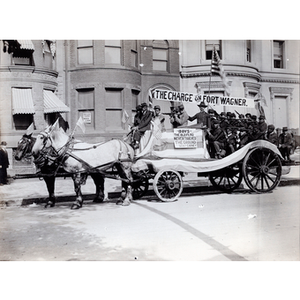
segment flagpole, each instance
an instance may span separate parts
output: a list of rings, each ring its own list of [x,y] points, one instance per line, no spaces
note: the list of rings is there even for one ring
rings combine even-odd
[[[214,47],[216,46],[213,45],[212,57],[211,62],[211,67],[209,81],[209,91],[208,92],[210,96],[211,79],[212,75],[212,64],[214,56]]]
[[[75,134],[75,131],[78,125],[77,126],[77,122],[69,138],[72,139],[74,134]]]

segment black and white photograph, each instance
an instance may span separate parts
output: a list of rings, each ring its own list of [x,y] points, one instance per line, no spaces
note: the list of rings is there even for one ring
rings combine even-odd
[[[211,280],[234,275],[238,283],[241,279],[237,273],[246,265],[254,283],[249,291],[234,292],[234,298],[228,295],[230,281],[225,283],[226,299],[252,299],[255,293],[255,282],[262,278],[261,265],[266,264],[271,279],[281,264],[292,269],[300,262],[300,131],[299,127],[300,83],[300,39],[282,35],[267,35],[262,38],[246,34],[237,38],[207,33],[197,38],[188,34],[152,34],[110,35],[108,27],[106,34],[67,34],[63,37],[40,33],[7,35],[1,32],[0,49],[0,259],[6,270],[21,264],[20,281],[32,266],[29,283],[33,287],[40,268],[46,265],[49,271],[39,284],[49,289],[57,285],[61,287],[64,270],[72,270],[67,284],[75,295],[84,272],[77,269],[80,265],[88,268],[94,284],[97,276],[120,286],[137,283],[144,271],[151,293],[139,289],[138,299],[162,298],[191,299],[200,295],[188,290],[182,294],[171,287],[172,292],[157,295],[151,290],[161,288],[166,268],[175,287],[186,269],[197,270],[188,284],[201,289],[200,280],[210,278],[210,285],[217,289],[218,283]],[[106,299],[135,298],[137,292],[130,298],[130,293],[122,296],[102,295]],[[295,293],[281,292],[276,294],[292,300]],[[220,299],[211,292],[204,299]],[[296,274],[289,274],[292,287]],[[8,293],[7,299],[17,299]]]

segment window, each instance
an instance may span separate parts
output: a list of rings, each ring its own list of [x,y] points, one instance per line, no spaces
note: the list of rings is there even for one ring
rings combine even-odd
[[[274,68],[284,68],[283,62],[284,46],[284,42],[282,41],[273,41],[273,46]]]
[[[116,64],[121,65],[121,41],[119,40],[105,40],[105,63],[108,64]]]
[[[93,64],[93,41],[91,40],[78,40],[77,50],[78,58],[78,64]]]
[[[134,41],[130,41],[132,42],[131,49],[131,66],[135,68],[137,68],[138,64],[138,59],[137,46],[137,42],[135,39]]]
[[[106,112],[106,125],[107,129],[112,130],[120,130],[122,129],[122,125],[121,121],[122,117],[122,107],[123,109],[122,100],[122,89],[114,88],[106,88],[105,100]]]
[[[14,124],[16,130],[25,130],[34,122],[33,115],[34,114],[16,114],[12,116],[14,117],[13,118]]]
[[[43,48],[43,52],[44,66],[49,68],[52,69],[52,61],[53,59],[50,47],[50,44],[51,42],[47,40],[44,40],[42,43]]]
[[[131,97],[132,103],[131,105],[132,109],[132,125],[134,121],[134,116],[136,113],[136,107],[138,104],[138,99],[139,91],[135,90],[132,90],[132,99]]]
[[[77,106],[78,114],[78,118],[81,117],[84,121],[86,129],[94,129],[95,120],[94,109],[94,89],[92,88],[86,88],[88,89],[83,89],[77,90],[78,94],[78,101]]]
[[[246,43],[246,58],[247,62],[251,62],[251,40],[247,40]]]
[[[33,66],[33,57],[32,55],[33,51],[26,49],[19,49],[15,50],[12,57],[13,57],[13,64],[16,65],[22,65]]]
[[[248,93],[248,98],[254,99],[256,97],[257,93],[258,92],[254,92],[250,91]]]
[[[205,42],[205,46],[206,60],[211,60],[212,58],[212,53],[215,46],[216,50],[217,51],[220,58],[221,59],[222,59],[221,50],[221,44],[220,40],[206,40]]]
[[[17,130],[26,130],[33,121],[34,120],[33,116],[35,112],[34,104],[32,94],[32,89],[30,88],[12,88],[12,113],[13,117],[14,127]]]
[[[153,70],[160,71],[168,71],[168,43],[165,41],[160,41],[156,40],[158,41],[153,41]]]

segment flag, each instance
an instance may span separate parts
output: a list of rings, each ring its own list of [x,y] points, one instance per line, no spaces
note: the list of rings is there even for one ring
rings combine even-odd
[[[123,109],[122,112],[122,117],[121,121],[123,124],[124,125],[125,125],[129,118],[129,116],[125,109]],[[125,129],[125,126],[124,127]]]
[[[33,135],[32,134],[34,130],[34,125],[32,122],[31,125],[27,128],[26,133],[27,136]]]
[[[86,130],[84,121],[81,116],[80,117],[77,122],[76,125],[77,126],[81,129],[83,133],[85,133],[85,129]]]
[[[267,107],[267,103],[265,98],[261,92],[258,92],[255,97],[254,100],[256,102],[260,102],[260,104]]]
[[[264,96],[263,96],[261,92],[258,92],[255,97],[254,99],[255,105],[255,107],[259,113],[261,115],[265,117],[266,117],[265,114],[263,106],[267,106],[266,100]]]
[[[225,92],[226,96],[228,96],[230,95],[230,91],[228,81],[226,77],[224,69],[217,51],[215,47],[214,48],[212,53],[211,70],[211,74],[216,74],[220,76],[223,82],[225,88]]]
[[[59,119],[57,119],[54,124],[51,125],[49,133],[53,133],[51,132],[55,131],[59,129]]]
[[[152,92],[149,88],[148,95],[149,106],[152,110],[153,108],[153,97]]]

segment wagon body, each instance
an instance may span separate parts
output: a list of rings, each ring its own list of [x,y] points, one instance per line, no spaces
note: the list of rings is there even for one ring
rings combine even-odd
[[[182,174],[187,173],[196,173],[200,176],[208,176],[212,184],[217,188],[226,192],[230,192],[237,188],[241,183],[243,179],[249,188],[253,191],[259,193],[270,192],[279,184],[282,172],[282,157],[277,147],[273,144],[265,140],[259,140],[251,142],[233,153],[221,159],[211,159],[206,148],[206,143],[203,130],[198,129],[193,131],[197,146],[192,148],[175,148],[174,132],[165,132],[159,138],[155,138],[152,132],[144,148],[137,156],[137,161],[133,164],[132,169],[135,174],[140,174],[144,183],[150,178],[153,178],[153,188],[158,197],[163,201],[175,201],[180,195],[183,188]],[[139,183],[136,183],[136,188],[140,188]],[[144,186],[141,191],[145,191]],[[137,196],[141,196],[138,192]]]

